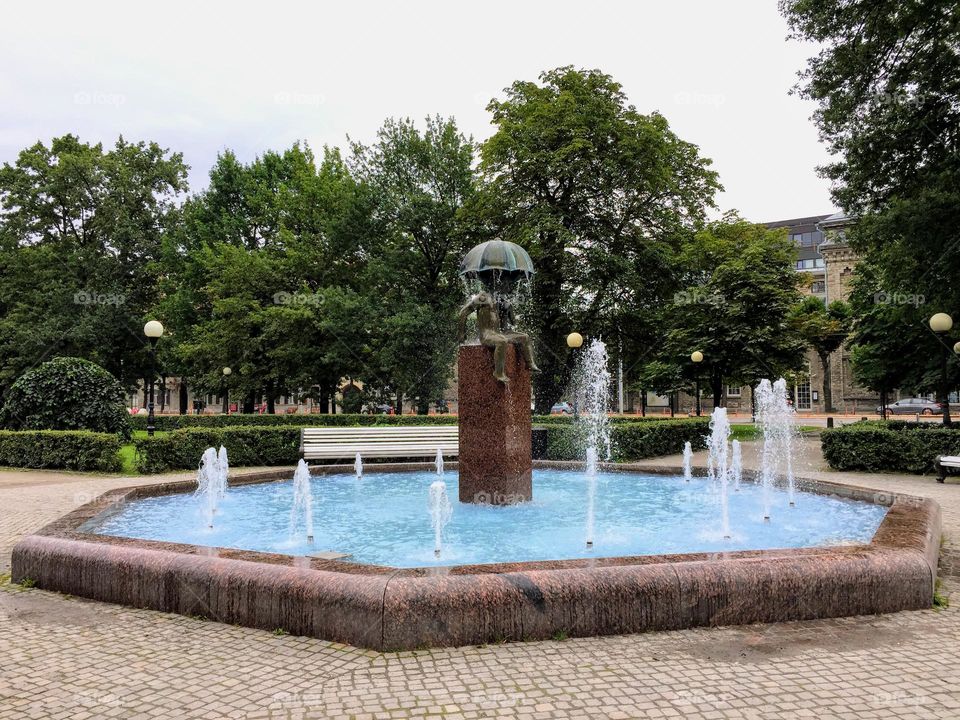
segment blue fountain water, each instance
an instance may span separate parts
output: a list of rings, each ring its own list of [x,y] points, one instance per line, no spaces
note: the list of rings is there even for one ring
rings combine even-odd
[[[111,515],[93,519],[84,530],[106,534],[183,543],[302,555],[318,551],[348,552],[354,562],[406,567],[658,554],[817,546],[870,541],[887,508],[867,503],[797,491],[796,507],[788,508],[788,491],[775,488],[770,493],[776,521],[763,523],[763,487],[745,481],[729,498],[730,539],[724,539],[720,519],[720,495],[709,479],[602,472],[597,474],[596,523],[593,549],[584,547],[584,514],[588,489],[583,472],[567,470],[534,470],[535,501],[522,505],[499,507],[456,503],[444,534],[443,552],[435,557],[435,535],[428,506],[429,486],[438,479],[435,471],[379,474],[370,467],[359,482],[354,474],[316,476],[311,480],[314,520],[314,543],[290,535],[289,521],[294,492],[292,481],[231,487],[218,506],[216,527],[208,528],[203,503],[188,493],[135,500]],[[456,472],[445,473],[449,497],[457,498]]]

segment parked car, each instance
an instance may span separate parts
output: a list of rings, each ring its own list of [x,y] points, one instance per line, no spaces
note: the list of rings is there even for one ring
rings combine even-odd
[[[887,405],[887,412],[894,415],[901,414],[913,415],[917,414],[926,415],[942,414],[942,404],[928,399],[913,397],[915,398],[903,398],[893,403]],[[881,414],[881,407],[877,407],[876,412]]]
[[[573,414],[573,409],[572,405],[568,402],[563,401],[555,404],[551,407],[551,414],[561,414],[565,415],[569,414]]]

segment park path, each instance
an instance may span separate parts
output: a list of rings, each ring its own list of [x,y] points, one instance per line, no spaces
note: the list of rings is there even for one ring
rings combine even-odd
[[[446,718],[518,717],[533,720],[557,718],[844,718],[960,719],[960,610],[953,608],[868,617],[472,647],[380,654],[308,638],[286,636],[161,613],[109,605],[11,585],[7,579],[0,584],[0,719],[60,718],[74,720],[109,718],[149,719],[220,718]],[[122,486],[171,478],[105,478],[63,473],[0,471],[0,568],[9,568],[9,551],[16,540],[99,493]],[[941,503],[951,552],[960,533],[960,486],[912,476],[829,473],[823,466],[816,439],[802,444],[799,474],[872,487],[881,492],[905,492],[932,497]],[[679,456],[649,461],[653,465],[680,464]],[[755,460],[754,444],[744,444],[747,466]],[[946,590],[957,588],[957,577],[949,576]]]

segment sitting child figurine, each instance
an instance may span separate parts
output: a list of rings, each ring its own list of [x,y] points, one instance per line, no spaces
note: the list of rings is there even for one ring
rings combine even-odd
[[[509,344],[518,345],[530,371],[540,372],[533,359],[530,341],[527,334],[510,330],[511,313],[509,305],[505,304],[501,309],[489,292],[483,291],[472,296],[461,309],[459,314],[458,341],[462,343],[466,335],[466,319],[475,312],[477,317],[478,337],[482,345],[494,348],[494,377],[504,383],[510,382],[505,372],[506,350]]]

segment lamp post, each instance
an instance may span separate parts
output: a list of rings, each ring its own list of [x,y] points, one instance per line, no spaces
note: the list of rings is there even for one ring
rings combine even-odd
[[[583,343],[583,336],[577,332],[570,332],[566,338],[566,343],[569,348],[574,351],[580,348]],[[578,398],[574,394],[573,401],[574,421],[579,417]]]
[[[695,364],[695,382],[696,404],[696,415],[701,417],[701,403],[700,394],[699,371],[699,364],[703,361],[704,357],[703,353],[699,351],[694,351],[690,356],[691,361]]]
[[[159,321],[151,320],[146,323],[143,329],[144,335],[148,338],[150,345],[150,357],[151,363],[149,380],[147,433],[149,437],[153,437],[155,430],[154,401],[154,386],[156,371],[156,347],[159,339],[162,335],[164,330],[163,326]]]
[[[222,383],[223,405],[222,410],[223,414],[229,414],[229,404],[227,382],[227,378],[231,375],[232,371],[231,367],[226,366],[222,368],[222,377],[223,375]]]
[[[953,319],[947,313],[937,313],[930,318],[929,323],[930,329],[937,335],[942,346],[940,389],[940,400],[942,404],[943,422],[945,426],[951,425],[947,378],[947,368],[950,349],[945,342],[945,335],[952,329]]]

